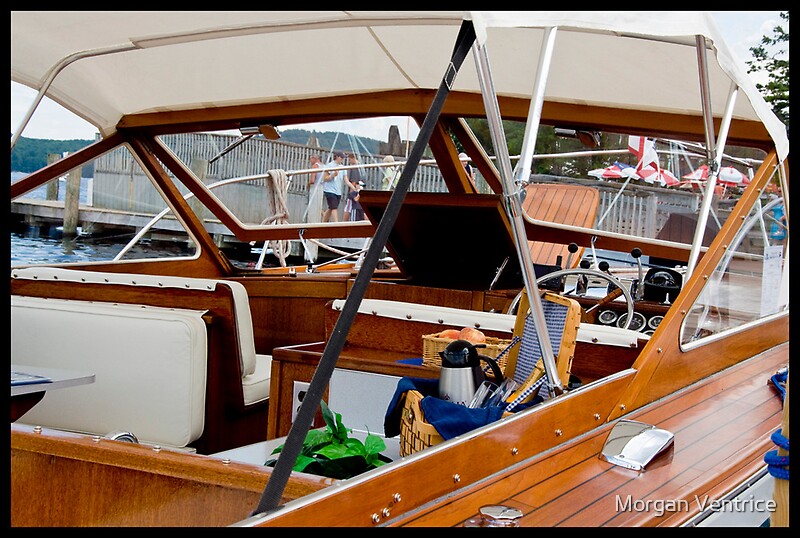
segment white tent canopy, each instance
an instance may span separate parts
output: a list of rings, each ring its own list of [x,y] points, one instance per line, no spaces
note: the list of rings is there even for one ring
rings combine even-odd
[[[702,12],[560,12],[308,11],[156,12],[17,11],[11,14],[11,80],[38,90],[55,74],[47,96],[96,126],[105,135],[112,133],[121,117],[128,114],[244,104],[398,89],[437,89],[463,18],[474,20],[478,40],[487,42],[497,94],[529,98],[545,27],[558,26],[553,68],[544,93],[547,101],[702,115],[694,36],[703,35],[709,48],[711,101],[714,117],[722,116],[732,83],[742,88],[732,118],[764,122],[775,141],[780,159],[789,154],[784,125],[775,117],[725,43],[709,15]],[[453,90],[475,92],[480,90],[472,58],[468,57],[456,80]],[[623,85],[612,73],[622,65],[630,74]],[[643,50],[640,38],[652,40]]]

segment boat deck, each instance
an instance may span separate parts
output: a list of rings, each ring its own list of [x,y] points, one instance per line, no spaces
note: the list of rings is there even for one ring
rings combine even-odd
[[[627,417],[668,430],[675,435],[674,446],[655,458],[642,473],[615,466],[598,457],[612,425],[606,426],[459,492],[448,501],[423,510],[393,523],[408,526],[459,526],[476,515],[481,505],[500,504],[516,507],[524,513],[520,526],[671,526],[683,524],[697,515],[699,506],[712,494],[725,494],[764,466],[763,455],[774,447],[769,437],[780,426],[782,407],[779,393],[768,383],[771,375],[788,363],[788,343],[767,351],[764,358],[745,362],[662,400],[653,403]]]

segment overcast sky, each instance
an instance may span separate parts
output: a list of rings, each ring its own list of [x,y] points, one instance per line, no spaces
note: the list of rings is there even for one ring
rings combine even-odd
[[[749,48],[758,44],[764,35],[772,35],[772,27],[782,23],[778,11],[724,11],[712,13],[719,27],[735,54],[744,60],[749,60],[751,56]],[[51,101],[45,97],[22,135],[31,138],[56,139],[94,139],[96,128]],[[37,93],[27,87],[11,82],[11,132],[15,132]],[[381,123],[373,120],[357,122],[356,134],[385,141],[391,124],[397,125],[400,130],[402,139],[406,139],[408,123],[405,119],[396,119]],[[417,128],[412,121],[410,127],[411,139],[416,138]]]

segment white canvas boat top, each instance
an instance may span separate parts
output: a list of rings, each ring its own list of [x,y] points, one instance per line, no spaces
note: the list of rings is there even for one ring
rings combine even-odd
[[[495,12],[431,11],[231,11],[170,12],[80,11],[19,11],[11,13],[11,80],[39,90],[64,63],[47,91],[48,97],[98,127],[103,136],[113,133],[118,122],[126,114],[189,109],[402,89],[437,89],[449,59],[462,19],[472,19],[479,42],[486,42],[497,95],[530,98],[545,27],[558,26],[553,66],[545,89],[545,101],[702,115],[695,35],[707,38],[712,111],[716,118],[723,115],[732,83],[741,87],[732,118],[763,122],[776,144],[780,160],[788,156],[788,139],[784,127],[760,95],[744,68],[744,60],[734,57],[710,16],[704,12],[555,11]],[[452,90],[480,92],[472,58],[469,54]]]

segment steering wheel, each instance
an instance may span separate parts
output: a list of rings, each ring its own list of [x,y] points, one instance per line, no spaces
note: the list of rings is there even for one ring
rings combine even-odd
[[[586,317],[585,315],[614,300],[621,294],[625,297],[627,309],[627,317],[625,325],[623,328],[628,329],[633,318],[634,306],[634,299],[628,290],[616,278],[609,274],[598,270],[586,268],[575,268],[559,270],[546,274],[536,280],[537,285],[549,280],[557,278],[561,278],[571,275],[585,275],[602,279],[615,286],[615,289],[604,297],[596,304],[583,312],[582,318]],[[522,294],[522,290],[513,300],[506,312],[508,314],[516,314]]]

